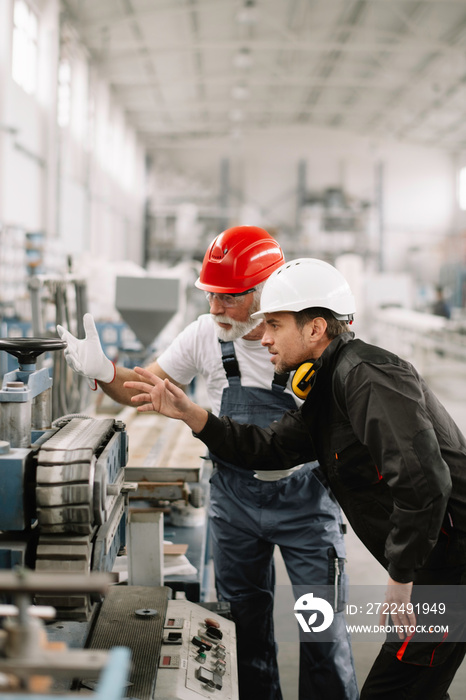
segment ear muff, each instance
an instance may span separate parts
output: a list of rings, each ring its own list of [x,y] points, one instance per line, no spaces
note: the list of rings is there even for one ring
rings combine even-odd
[[[312,378],[316,371],[313,368],[313,363],[307,362],[300,365],[293,376],[292,383],[292,390],[297,397],[301,399],[305,399],[309,393],[312,387]]]

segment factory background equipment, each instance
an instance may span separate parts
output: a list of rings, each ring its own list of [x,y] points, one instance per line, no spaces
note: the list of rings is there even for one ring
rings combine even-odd
[[[179,310],[182,300],[180,278],[167,278],[151,276],[144,277],[124,276],[118,276],[116,282],[116,297],[115,304],[117,309],[122,317],[133,331],[144,347],[148,348],[166,325]]]

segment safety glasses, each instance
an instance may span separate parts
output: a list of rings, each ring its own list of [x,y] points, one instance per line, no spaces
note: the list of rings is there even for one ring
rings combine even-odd
[[[257,290],[256,288],[252,288],[244,292],[239,293],[229,294],[210,292],[205,292],[206,298],[211,305],[216,297],[217,301],[224,307],[229,308],[239,305],[244,297],[245,296]]]

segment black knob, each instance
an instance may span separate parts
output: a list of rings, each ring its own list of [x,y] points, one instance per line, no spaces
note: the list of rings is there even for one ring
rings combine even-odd
[[[66,342],[58,338],[0,338],[0,350],[3,350],[16,357],[20,366],[25,365],[35,364],[36,358],[44,352],[59,350],[63,349],[67,346]]]
[[[212,644],[207,640],[203,639],[197,635],[192,638],[192,643],[196,646],[200,648],[202,648],[201,647],[209,652],[212,648]]]
[[[206,635],[211,638],[216,640],[220,640],[223,638],[223,634],[218,628],[210,626],[208,626],[206,630]]]

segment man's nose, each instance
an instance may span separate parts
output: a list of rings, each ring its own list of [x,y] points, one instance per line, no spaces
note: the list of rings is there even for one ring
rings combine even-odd
[[[268,334],[267,329],[266,329],[261,339],[261,343],[263,346],[267,346],[272,345],[272,341],[269,335]]]

